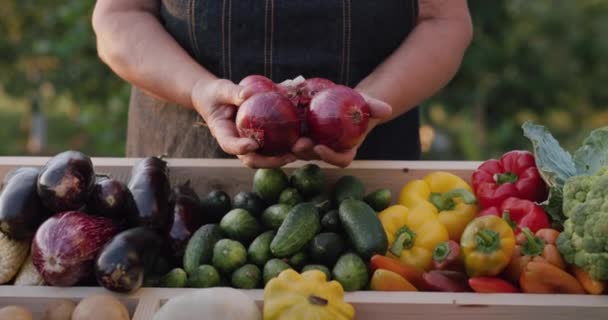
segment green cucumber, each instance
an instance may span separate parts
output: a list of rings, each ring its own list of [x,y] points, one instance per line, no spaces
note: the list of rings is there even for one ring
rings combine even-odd
[[[245,289],[253,289],[258,288],[262,280],[262,273],[258,267],[258,266],[251,264],[247,264],[234,271],[231,278],[231,283],[234,288]]]
[[[324,231],[333,232],[337,232],[341,231],[341,224],[340,222],[338,210],[330,210],[330,211],[324,214],[321,220],[321,224],[322,228]]]
[[[369,281],[369,275],[367,267],[364,261],[357,255],[352,253],[348,253],[341,256],[336,263],[332,271],[332,278],[341,284],[345,291],[356,291],[365,288]]]
[[[304,202],[293,207],[278,230],[270,245],[270,249],[273,255],[280,258],[288,257],[297,253],[303,249],[306,245],[320,230],[320,219],[316,208],[311,202]]]
[[[247,252],[244,246],[239,242],[228,239],[223,239],[217,242],[213,250],[213,254],[212,261],[214,266],[222,273],[229,273],[246,264],[247,260]]]
[[[218,241],[224,237],[218,224],[208,224],[203,226],[202,226],[192,235],[187,244],[183,259],[183,266],[186,272],[190,275],[201,265],[210,263],[213,255],[213,249],[217,241]]]
[[[200,266],[192,273],[188,279],[188,287],[195,288],[202,288],[215,287],[220,285],[221,278],[219,273],[217,269],[211,265],[206,264]]]
[[[363,259],[368,260],[375,254],[385,255],[388,247],[388,240],[385,231],[374,210],[363,201],[351,199],[346,199],[341,204],[339,208],[339,215],[341,224],[349,238],[350,242],[356,251]]]
[[[392,200],[391,191],[385,188],[381,188],[374,191],[364,197],[364,201],[371,207],[376,211],[379,212],[385,209],[390,206]]]
[[[250,245],[248,249],[248,257],[249,261],[261,267],[263,267],[265,263],[273,257],[270,251],[270,244],[276,233],[272,230],[263,233],[258,236],[254,240]]]
[[[186,286],[187,276],[186,272],[180,268],[175,268],[170,271],[162,278],[161,283],[161,287],[174,288],[182,288]]]
[[[308,255],[304,252],[299,252],[289,258],[286,262],[295,270],[299,270],[307,263],[308,259]]]
[[[301,272],[303,273],[307,271],[314,270],[318,270],[324,273],[326,277],[326,280],[329,281],[331,280],[331,273],[329,269],[326,266],[317,264],[310,264],[312,265],[307,265],[303,267]]]
[[[345,249],[345,243],[341,236],[332,232],[327,232],[325,233],[320,233],[314,237],[309,246],[310,256],[312,261],[318,263],[328,266],[333,266]]]
[[[279,197],[278,203],[287,205],[290,207],[292,207],[299,203],[301,203],[303,200],[302,196],[299,193],[295,188],[288,188],[282,191]]]
[[[277,230],[283,222],[289,211],[291,207],[285,204],[277,204],[267,207],[262,214],[261,219],[264,226],[269,229]]]
[[[323,171],[319,166],[315,164],[310,163],[296,169],[295,169],[291,177],[291,185],[297,189],[301,195],[309,198],[317,195],[322,193],[324,189],[325,185],[325,175]]]
[[[265,209],[266,205],[262,199],[254,192],[240,192],[234,196],[233,203],[233,208],[239,208],[244,209],[254,216],[259,217]]]
[[[275,258],[270,260],[264,265],[263,270],[263,276],[264,284],[265,284],[273,278],[278,276],[281,272],[287,269],[291,269],[291,267],[285,262],[279,259]]]
[[[247,211],[241,208],[230,210],[221,220],[220,227],[223,233],[232,239],[247,243],[254,239],[259,232],[260,228],[258,221]]]
[[[333,190],[333,200],[336,205],[340,205],[344,200],[349,199],[362,200],[365,192],[365,188],[361,180],[353,176],[343,176],[335,182]]]
[[[278,168],[266,168],[262,169],[258,169],[254,175],[252,189],[257,195],[269,205],[277,203],[277,202],[282,191],[286,189],[289,185],[288,177],[282,169]]]

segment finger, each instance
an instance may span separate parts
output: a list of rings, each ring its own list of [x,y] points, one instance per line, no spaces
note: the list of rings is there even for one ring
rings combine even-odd
[[[236,127],[233,121],[229,120],[217,120],[208,125],[213,135],[224,152],[234,155],[242,155],[250,153],[254,151],[259,147],[256,141],[250,138],[241,138],[238,134]]]
[[[377,119],[385,119],[391,116],[392,112],[392,107],[387,103],[383,101],[369,96],[364,94],[362,95],[370,107],[371,117]]]
[[[239,155],[238,158],[247,166],[251,168],[257,169],[262,168],[279,168],[289,163],[296,161],[296,157],[294,155],[290,154],[279,156],[266,157],[255,153],[251,153],[244,155]]]
[[[210,86],[210,90],[213,90],[212,94],[215,98],[216,103],[221,104],[226,104],[238,106],[240,105],[248,98],[253,94],[253,90],[250,88],[237,85],[230,81],[225,79],[216,80],[215,85]]]
[[[356,154],[356,148],[351,149],[343,153],[338,153],[323,145],[317,145],[314,149],[315,153],[325,162],[329,163],[342,168],[347,167],[353,160]]]
[[[315,160],[320,159],[318,155],[314,152],[314,148],[315,144],[310,138],[303,137],[298,139],[292,148],[292,152],[296,157],[300,159],[309,161],[310,160]]]

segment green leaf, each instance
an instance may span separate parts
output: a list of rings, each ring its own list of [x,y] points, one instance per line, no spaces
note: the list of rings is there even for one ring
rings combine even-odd
[[[583,141],[583,145],[574,153],[574,160],[578,174],[583,175],[587,174],[591,175],[595,173],[603,166],[608,165],[608,127],[603,127],[592,131],[588,137]]]
[[[562,206],[563,198],[563,187],[554,187],[549,190],[549,195],[547,200],[540,204],[549,216],[552,223],[552,227],[558,230],[562,230],[563,223],[566,219],[566,218],[563,212],[563,204]]]
[[[559,143],[544,126],[534,124],[530,121],[526,121],[522,126],[525,136],[530,139],[533,145],[533,150],[535,157],[536,165],[541,175],[547,184],[551,187],[558,186],[560,189],[569,177],[577,175],[577,171],[571,155],[561,147]]]

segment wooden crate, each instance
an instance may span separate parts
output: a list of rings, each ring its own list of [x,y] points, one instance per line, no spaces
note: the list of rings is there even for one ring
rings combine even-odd
[[[346,299],[356,307],[356,319],[364,320],[369,319],[455,319],[533,319],[544,318],[569,320],[574,319],[598,319],[608,313],[608,296],[572,295],[491,294],[410,292],[381,292],[362,291],[346,293]],[[114,294],[126,304],[135,320],[151,319],[154,313],[168,299],[197,289],[143,288],[129,295],[112,293],[102,288],[88,287],[61,288],[0,286],[0,307],[10,304],[20,304],[35,312],[38,320],[45,304],[53,298],[67,298],[77,300],[95,293]],[[368,190],[383,187],[389,188],[396,197],[403,185],[409,180],[422,177],[433,170],[445,170],[469,180],[471,172],[478,166],[479,162],[466,162],[420,161],[412,162],[390,161],[357,161],[345,170],[319,163],[325,170],[330,182],[343,175],[353,175],[362,178]],[[192,159],[168,159],[172,184],[189,181],[199,194],[205,194],[212,189],[219,188],[232,195],[250,188],[254,171],[241,165],[238,160]],[[123,181],[129,180],[131,168],[139,159],[107,158],[94,158],[93,161],[97,172],[107,173]],[[28,157],[0,157],[0,178],[16,167],[31,166],[42,167],[48,158]],[[263,295],[263,290],[245,290],[261,307]],[[288,173],[303,163],[293,163],[284,168]]]

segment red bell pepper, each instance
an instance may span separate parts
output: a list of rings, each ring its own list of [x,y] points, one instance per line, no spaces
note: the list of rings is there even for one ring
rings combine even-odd
[[[501,205],[487,208],[478,213],[479,216],[492,215],[501,217],[507,221],[512,227],[516,235],[520,233],[522,228],[527,227],[534,233],[543,228],[550,228],[551,226],[548,215],[546,213],[543,208],[531,201],[511,197],[503,201]]]
[[[432,260],[433,268],[437,270],[443,270],[464,271],[464,269],[461,258],[461,253],[460,246],[456,241],[450,240],[439,243],[435,248],[432,253]]]
[[[494,159],[488,160],[481,164],[478,168],[472,175],[471,183],[481,209],[500,205],[506,198],[513,197],[539,202],[544,201],[547,197],[548,189],[545,183],[541,177],[536,166],[534,157],[531,152],[515,150],[506,153],[499,159]]]
[[[466,292],[470,290],[467,284],[467,278],[465,274],[461,272],[445,270],[431,270],[423,274],[424,284],[422,287],[424,291],[455,292]]]
[[[493,277],[473,277],[468,280],[468,284],[475,292],[480,293],[516,293],[520,291],[517,288],[508,282],[499,278]]]

